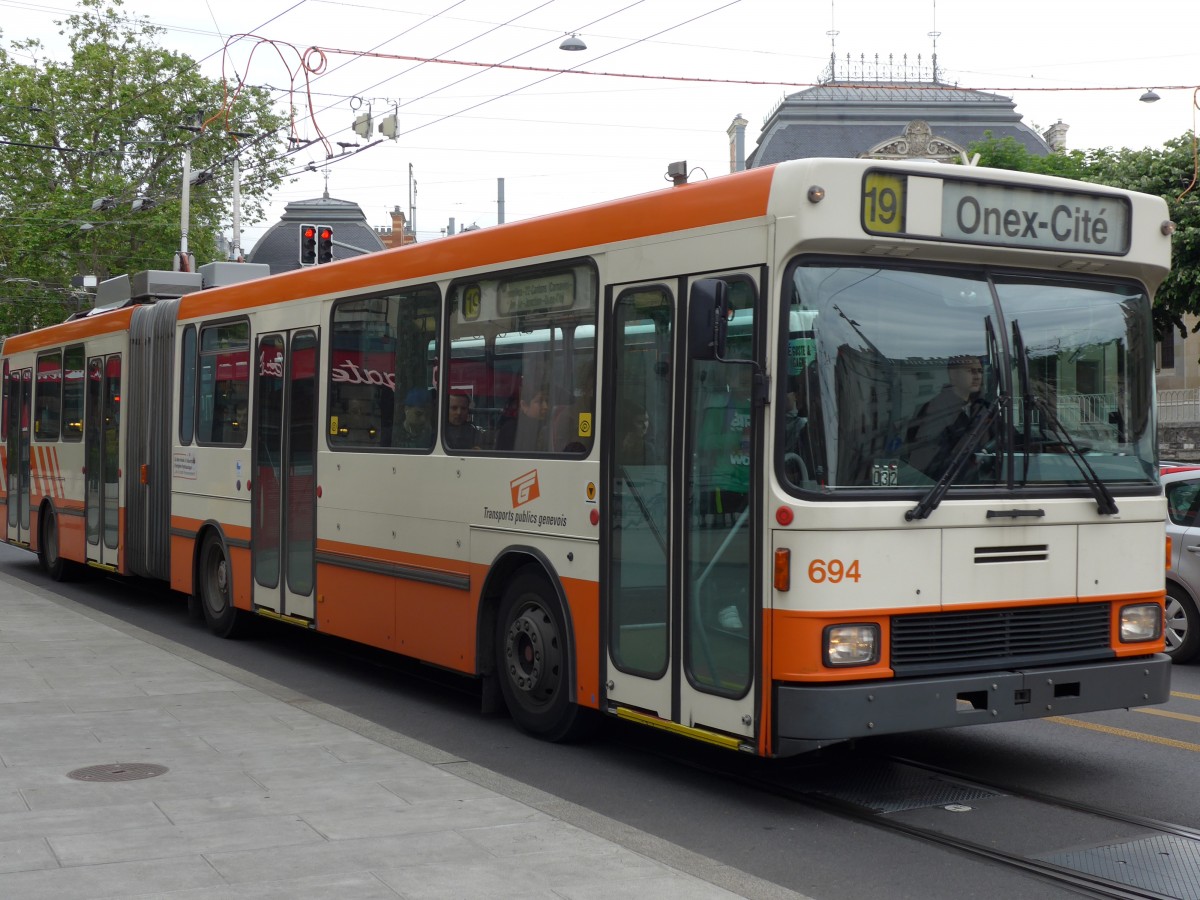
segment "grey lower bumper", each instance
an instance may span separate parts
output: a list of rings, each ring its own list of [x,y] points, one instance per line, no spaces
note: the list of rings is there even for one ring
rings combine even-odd
[[[993,722],[1006,722],[1163,703],[1169,699],[1171,661],[1164,653],[1130,660],[1117,660],[1066,667],[1052,667],[944,677],[836,685],[803,684],[776,684],[775,692],[776,753],[786,756],[853,738]]]

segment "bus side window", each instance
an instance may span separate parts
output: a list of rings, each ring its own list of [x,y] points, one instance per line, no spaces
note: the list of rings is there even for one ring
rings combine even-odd
[[[187,325],[183,332],[181,349],[179,441],[184,446],[192,444],[195,431],[195,421],[197,364],[196,330],[194,325]]]
[[[85,384],[85,351],[83,345],[75,345],[66,348],[64,355],[62,398],[62,440],[77,442],[82,441],[83,431]]]
[[[591,451],[595,408],[595,328],[598,292],[594,270],[585,263],[563,267],[499,274],[486,280],[459,283],[452,287],[448,304],[450,352],[449,371],[451,389],[472,399],[472,424],[486,432],[479,448],[525,455],[569,454],[581,456]]]
[[[199,413],[196,439],[198,443],[232,446],[244,446],[248,432],[246,414],[248,404],[250,359],[249,344],[249,322],[240,321],[201,328],[200,341],[199,392]]]
[[[34,402],[34,439],[38,441],[58,441],[60,428],[62,389],[62,358],[60,350],[38,356],[36,372],[36,394]]]
[[[387,296],[352,298],[336,302],[331,313],[332,338],[326,431],[329,446],[334,449],[398,449],[427,450],[433,447],[436,401],[432,390],[440,293],[435,286],[418,286]]]

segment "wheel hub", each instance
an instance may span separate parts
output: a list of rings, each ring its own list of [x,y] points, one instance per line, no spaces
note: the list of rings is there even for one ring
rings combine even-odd
[[[535,691],[542,681],[544,669],[544,649],[547,643],[546,637],[543,633],[536,609],[526,609],[511,624],[506,635],[505,652],[511,681],[518,689],[528,693]]]

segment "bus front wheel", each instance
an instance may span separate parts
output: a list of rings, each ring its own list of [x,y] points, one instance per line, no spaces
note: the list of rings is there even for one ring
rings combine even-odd
[[[582,736],[586,730],[587,710],[581,710],[570,698],[570,659],[564,625],[557,600],[542,576],[528,572],[517,575],[504,593],[497,618],[496,644],[497,674],[503,696],[514,721],[524,730],[536,736],[555,741],[571,740]]]
[[[223,543],[217,534],[209,533],[203,542],[199,560],[197,588],[204,617],[210,631],[219,637],[228,638],[236,636],[241,622],[240,611],[234,606],[232,594],[232,573]]]

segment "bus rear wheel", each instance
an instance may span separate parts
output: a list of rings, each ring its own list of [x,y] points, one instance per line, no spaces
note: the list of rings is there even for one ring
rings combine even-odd
[[[570,658],[562,615],[556,598],[543,577],[529,572],[517,574],[501,599],[496,632],[496,660],[501,691],[513,719],[523,730],[547,740],[562,741],[582,737],[588,729],[590,716],[573,702],[570,693]]]
[[[40,531],[38,555],[39,564],[54,581],[60,582],[70,580],[74,567],[72,563],[61,556],[57,518],[53,510],[48,507],[40,518]]]
[[[232,574],[223,542],[217,534],[209,533],[203,542],[200,554],[197,577],[200,605],[209,630],[218,637],[229,638],[236,636],[242,623],[241,611],[234,606],[232,594]]]

